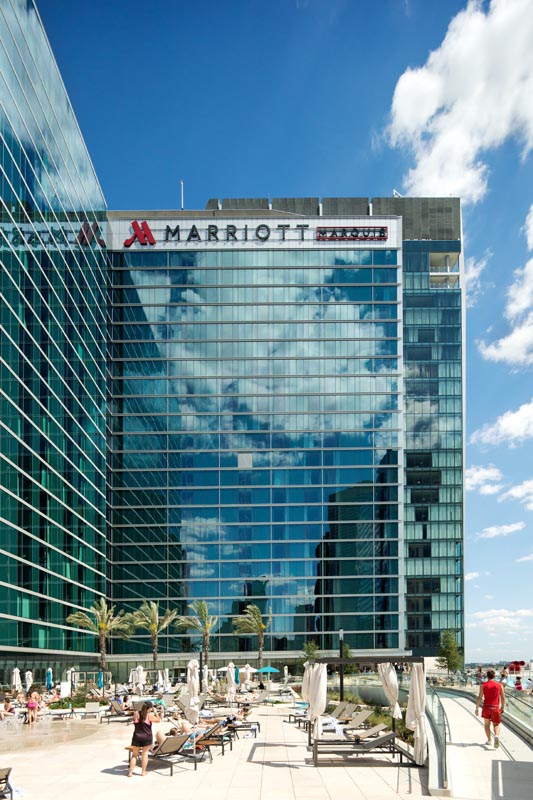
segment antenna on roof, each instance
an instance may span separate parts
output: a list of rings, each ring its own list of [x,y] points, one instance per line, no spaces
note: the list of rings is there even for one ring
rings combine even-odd
[[[180,179],[181,191],[181,210],[184,210],[184,181]]]
[[[403,196],[403,195],[399,193],[396,189],[393,189],[392,196],[396,198],[402,198]]]

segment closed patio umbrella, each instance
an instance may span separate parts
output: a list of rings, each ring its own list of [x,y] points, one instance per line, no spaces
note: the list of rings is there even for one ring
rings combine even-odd
[[[207,690],[208,692],[209,684],[209,668],[207,664],[204,664],[202,670],[202,691],[206,692]]]
[[[227,698],[229,703],[231,704],[235,698],[236,691],[235,672],[235,666],[233,662],[230,662],[228,665],[226,674],[227,688]]]
[[[137,673],[137,686],[140,694],[144,693],[143,692],[144,686],[146,681],[144,668],[139,664],[136,669]]]
[[[28,692],[30,689],[33,683],[33,675],[32,671],[28,670],[25,673],[25,679],[26,691]]]
[[[326,708],[327,700],[327,673],[326,664],[322,663],[315,663],[311,668],[309,687],[309,720],[314,723],[314,737],[319,738],[322,732],[322,728],[320,718]]]
[[[12,679],[11,683],[13,688],[16,692],[20,692],[22,689],[22,683],[20,673],[20,668],[14,667],[12,674]]]
[[[386,696],[390,703],[392,708],[391,713],[393,719],[401,719],[402,715],[400,707],[398,703],[398,685],[397,674],[392,663],[387,662],[378,664],[378,673],[381,679]]]
[[[128,682],[129,684],[136,685],[138,682],[138,672],[136,668],[132,668],[130,671]]]
[[[169,670],[170,669],[166,668],[163,671],[163,690],[167,693],[170,687]]]
[[[53,672],[51,667],[50,666],[47,670],[46,675],[46,687],[47,691],[50,691],[53,687]]]
[[[411,672],[411,685],[409,694],[405,721],[407,726],[414,731],[414,753],[415,763],[421,765],[425,764],[427,749],[427,738],[425,708],[426,700],[426,682],[423,663],[414,663]]]
[[[240,672],[243,672],[244,683],[244,687],[248,690],[249,688],[251,677],[251,668],[249,664],[246,664],[244,668],[241,668]]]
[[[304,664],[304,673],[302,683],[301,696],[302,694],[302,700],[308,703],[309,701],[309,689],[310,679],[312,666],[307,660]]]
[[[102,690],[104,686],[104,674],[102,670],[99,670],[97,677],[97,685],[98,689]]]
[[[188,701],[184,713],[188,720],[194,725],[196,725],[199,715],[199,665],[197,659],[193,659],[188,663],[187,670],[187,685]]]

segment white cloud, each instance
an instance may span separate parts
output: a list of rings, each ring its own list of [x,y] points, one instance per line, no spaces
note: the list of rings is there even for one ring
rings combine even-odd
[[[502,500],[511,499],[517,500],[525,505],[528,510],[533,511],[533,480],[527,480],[520,484],[511,488],[498,499]]]
[[[486,467],[473,465],[465,470],[465,487],[467,491],[479,490],[483,494],[490,494],[495,493],[493,490],[495,485],[494,482],[501,480],[503,476],[500,470],[492,464]]]
[[[499,609],[475,612],[469,616],[472,621],[469,626],[484,629],[492,633],[496,630],[505,631],[509,631],[524,634],[529,633],[533,622],[533,608],[513,610]]]
[[[520,522],[504,525],[486,527],[482,532],[476,534],[476,539],[489,539],[507,536],[517,531],[522,530],[526,527],[525,522]]]
[[[508,319],[512,320],[520,316],[525,312],[529,311],[533,306],[533,259],[530,259],[523,268],[515,269],[514,276],[514,280],[507,292],[507,302],[505,314]]]
[[[507,443],[513,447],[528,439],[533,438],[533,399],[528,403],[524,404],[516,411],[507,411],[492,424],[487,424],[472,434],[470,440],[471,444],[496,445]]]
[[[490,361],[505,363],[514,367],[521,367],[533,365],[533,311],[523,320],[515,325],[509,334],[491,344],[486,344],[482,339],[477,342],[478,348],[483,358]]]
[[[471,307],[475,305],[479,296],[483,293],[484,287],[481,281],[481,276],[492,254],[488,251],[479,259],[472,257],[467,258],[465,264],[465,282],[467,306]]]
[[[527,215],[524,227],[524,231],[526,235],[527,243],[529,251],[533,250],[533,204],[532,204]]]
[[[461,196],[465,202],[477,202],[486,194],[488,171],[485,155],[512,137],[521,141],[523,158],[533,146],[533,104],[523,100],[533,95],[533,17],[530,0],[493,0],[485,13],[481,0],[470,0],[466,8],[453,18],[441,46],[431,53],[424,67],[407,69],[397,83],[393,99],[388,137],[392,146],[409,148],[414,154],[415,164],[403,181],[407,193],[424,196]]]
[[[486,594],[482,596],[484,597],[483,598],[488,600],[492,600],[494,596],[490,594]]]
[[[503,486],[502,484],[490,484],[492,485],[487,485],[480,487],[479,492],[482,495],[491,495],[499,493],[502,490]]]
[[[479,577],[480,573],[478,572],[470,572],[465,574],[465,578],[464,579],[465,581],[469,581],[474,580]]]
[[[533,552],[532,554],[522,557],[516,559],[514,560],[518,563],[522,562],[533,561]]]
[[[480,354],[488,361],[495,361],[515,367],[527,367],[533,365],[533,311],[522,322],[518,323],[508,335],[503,337],[492,344],[486,344],[481,340],[477,342]]]
[[[478,348],[482,356],[487,360],[506,363],[514,367],[521,367],[533,364],[533,259],[530,259],[523,268],[515,270],[514,279],[507,291],[507,300],[504,314],[511,324],[511,332],[492,343],[487,344],[482,340],[477,342]],[[525,225],[529,248],[533,242],[533,206],[531,206]]]

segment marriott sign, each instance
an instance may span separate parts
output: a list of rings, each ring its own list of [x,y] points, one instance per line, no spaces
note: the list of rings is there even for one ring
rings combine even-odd
[[[333,245],[341,248],[366,247],[398,247],[400,239],[397,220],[393,218],[334,219],[286,218],[225,219],[183,218],[179,220],[145,219],[123,220],[111,216],[108,225],[108,247],[112,250],[127,249],[137,250],[162,249],[203,249],[213,247],[227,249],[237,248],[254,249],[260,247],[301,248]],[[325,224],[316,225],[318,221]],[[383,221],[387,224],[378,224]]]

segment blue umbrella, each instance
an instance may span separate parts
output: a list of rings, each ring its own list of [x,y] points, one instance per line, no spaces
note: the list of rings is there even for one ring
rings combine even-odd
[[[238,667],[235,667],[235,681],[236,685],[240,685],[239,669]]]
[[[104,679],[103,672],[101,669],[98,673],[97,681],[97,685],[99,689],[103,689],[104,683]]]
[[[52,668],[48,667],[46,674],[46,687],[47,691],[50,691],[53,687],[53,675]]]
[[[279,673],[279,670],[270,666],[266,666],[259,669],[256,671],[259,673]]]

